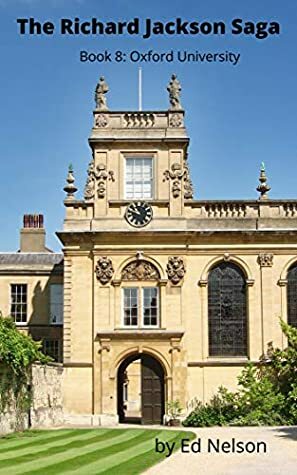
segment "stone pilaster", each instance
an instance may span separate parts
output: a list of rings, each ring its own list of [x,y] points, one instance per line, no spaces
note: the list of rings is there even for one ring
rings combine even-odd
[[[64,362],[71,362],[71,317],[72,295],[71,291],[72,287],[72,259],[65,254],[64,259],[64,318],[63,341],[63,356]]]

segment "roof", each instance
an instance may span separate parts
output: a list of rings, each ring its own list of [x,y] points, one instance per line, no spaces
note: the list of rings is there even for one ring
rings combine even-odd
[[[0,274],[15,273],[48,273],[57,268],[57,266],[61,268],[63,264],[63,254],[57,253],[27,253],[18,252],[14,253],[0,253]],[[62,269],[59,271],[62,272]]]

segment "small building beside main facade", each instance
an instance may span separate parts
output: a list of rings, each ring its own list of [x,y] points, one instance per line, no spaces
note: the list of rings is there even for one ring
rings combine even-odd
[[[184,123],[184,111],[180,106],[179,91],[169,86],[170,108],[165,111],[109,111],[104,94],[97,86],[97,106],[94,112],[94,123],[89,140],[92,153],[83,200],[77,198],[73,172],[71,167],[67,176],[64,227],[57,234],[63,246],[63,255],[49,252],[45,247],[42,217],[26,217],[21,236],[20,252],[0,255],[0,305],[3,315],[11,314],[21,329],[44,341],[44,348],[63,364],[64,413],[73,421],[84,416],[96,424],[133,420],[145,423],[163,423],[167,401],[179,400],[186,414],[195,398],[207,401],[222,384],[234,390],[237,376],[248,361],[257,362],[266,352],[269,341],[281,348],[286,345],[279,323],[279,316],[297,327],[297,200],[269,200],[264,166],[260,173],[259,200],[194,200],[188,160],[189,140]]]

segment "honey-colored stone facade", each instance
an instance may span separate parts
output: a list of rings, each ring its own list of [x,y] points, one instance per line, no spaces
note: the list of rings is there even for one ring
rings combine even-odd
[[[89,140],[92,153],[83,200],[75,197],[74,172],[70,169],[67,180],[65,206],[66,213],[63,229],[57,233],[63,247],[64,261],[63,389],[64,413],[70,416],[90,417],[97,423],[118,421],[118,372],[121,364],[128,358],[150,355],[161,364],[164,374],[164,401],[180,400],[185,415],[189,411],[195,398],[206,402],[222,384],[231,389],[236,387],[236,377],[248,360],[257,362],[267,349],[267,344],[272,341],[275,346],[283,347],[286,343],[280,330],[279,317],[287,321],[287,271],[297,260],[297,200],[272,200],[268,199],[227,201],[201,201],[193,199],[187,152],[189,141],[185,127],[183,110],[138,112],[95,110],[94,125]],[[221,261],[235,264],[243,272],[246,288],[247,316],[247,352],[246,356],[216,357],[209,355],[209,321],[208,294],[210,270]],[[151,199],[144,199],[152,208],[153,217],[150,222],[142,227],[133,227],[124,216],[131,200],[125,199],[125,159],[132,158],[151,158],[153,163],[153,194]],[[156,287],[159,293],[159,321],[156,327],[131,327],[123,325],[123,288],[135,288]],[[11,276],[0,276],[0,296],[4,303],[2,310],[7,313],[5,289],[11,281]],[[48,277],[23,276],[34,289],[39,281],[42,289],[46,287]],[[44,304],[40,301],[40,322],[48,318],[43,314]]]
[[[57,233],[64,246],[65,265],[64,280],[65,289],[64,318],[65,409],[68,413],[113,415],[117,417],[117,386],[118,370],[122,362],[131,355],[149,354],[160,362],[164,370],[165,401],[180,400],[186,414],[194,399],[208,400],[221,384],[235,389],[237,376],[247,361],[257,361],[265,352],[270,341],[281,347],[285,344],[279,325],[279,317],[286,319],[286,271],[297,258],[297,202],[264,200],[244,201],[195,201],[186,193],[191,187],[187,157],[188,138],[184,124],[184,112],[178,112],[173,122],[171,112],[94,112],[94,126],[89,141],[93,154],[87,199],[80,201],[72,195],[65,199],[66,215],[63,231]],[[208,339],[208,278],[210,269],[219,262],[235,263],[245,274],[248,314],[248,351],[246,357],[210,357]],[[153,199],[147,201],[153,209],[153,218],[146,226],[136,229],[125,220],[125,212],[130,201],[125,199],[125,159],[131,157],[152,157],[154,170]],[[123,288],[153,286],[159,287],[160,307],[160,319],[158,328],[128,328],[123,325]],[[137,261],[157,270],[155,280],[149,277],[154,271],[139,269],[126,280],[124,269],[137,267]]]

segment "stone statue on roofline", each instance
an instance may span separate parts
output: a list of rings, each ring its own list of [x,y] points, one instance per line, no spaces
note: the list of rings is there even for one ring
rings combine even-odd
[[[101,76],[98,83],[97,84],[95,91],[95,97],[96,109],[104,111],[104,110],[108,110],[106,96],[105,97],[106,93],[110,90],[103,76]]]
[[[175,74],[172,74],[171,79],[167,87],[167,91],[169,92],[170,110],[182,110],[182,108],[180,100],[181,86]]]

